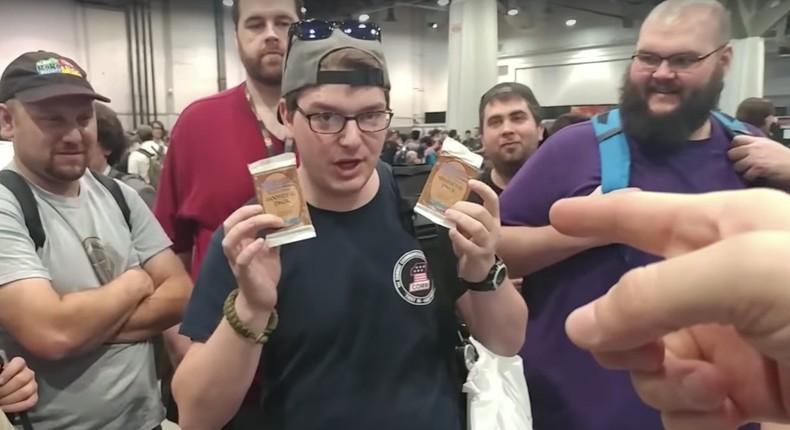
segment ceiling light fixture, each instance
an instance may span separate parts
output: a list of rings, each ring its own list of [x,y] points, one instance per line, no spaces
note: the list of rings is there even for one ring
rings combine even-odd
[[[233,0],[223,0],[223,2],[222,2],[224,6],[231,7],[233,6],[234,2]]]
[[[365,13],[359,15],[358,20],[361,22],[367,22],[370,18],[369,14]]]
[[[511,16],[515,16],[519,14],[519,9],[514,7],[507,10],[507,15]]]
[[[428,26],[433,29],[437,29],[439,27],[438,23],[434,22],[430,22],[429,24],[428,22]]]
[[[450,1],[451,0],[437,0],[437,4],[440,6],[445,6],[449,5]]]
[[[302,14],[306,14],[307,12],[307,8],[303,6],[301,8],[301,12]]]
[[[571,27],[576,25],[577,21],[576,19],[568,19],[567,21],[566,19],[565,25]]]

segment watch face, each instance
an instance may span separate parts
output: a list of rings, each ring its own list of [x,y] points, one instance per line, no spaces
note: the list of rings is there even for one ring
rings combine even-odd
[[[499,263],[496,272],[494,275],[494,285],[498,287],[498,286],[502,285],[507,277],[507,272],[506,267],[503,263]]]

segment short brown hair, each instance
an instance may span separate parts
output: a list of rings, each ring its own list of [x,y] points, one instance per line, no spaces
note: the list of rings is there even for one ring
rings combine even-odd
[[[234,28],[238,29],[240,18],[240,4],[242,0],[233,0],[233,3],[231,11],[232,17],[234,24]],[[300,20],[304,18],[304,14],[302,13],[302,9],[303,5],[302,0],[294,0],[294,4],[296,11],[297,16]]]
[[[775,109],[773,103],[768,99],[752,97],[744,100],[737,108],[736,117],[740,121],[745,122],[759,128],[763,128],[767,118],[775,114]]]
[[[504,82],[496,85],[487,91],[481,98],[479,106],[479,129],[484,130],[484,116],[485,108],[494,101],[508,101],[516,99],[523,99],[526,103],[536,125],[540,125],[542,121],[542,112],[541,107],[532,90],[526,85],[515,82]]]
[[[383,66],[378,60],[371,55],[358,49],[352,48],[341,48],[325,56],[322,60],[319,66],[319,70],[346,70],[373,69],[381,70]],[[298,98],[302,90],[290,93],[284,96],[286,107],[289,115],[293,115],[297,108]],[[385,90],[385,96],[387,107],[389,107],[390,101],[390,97],[389,90]]]

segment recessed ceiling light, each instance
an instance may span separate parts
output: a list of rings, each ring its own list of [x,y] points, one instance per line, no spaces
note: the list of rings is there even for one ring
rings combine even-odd
[[[223,0],[223,2],[222,2],[224,6],[231,7],[233,6],[234,2],[233,0]]]
[[[359,15],[358,20],[361,22],[365,22],[369,20],[370,18],[370,16],[368,14],[364,13]]]
[[[429,27],[435,29],[437,29],[439,27],[438,23],[434,22],[430,22],[432,23],[429,23]]]
[[[437,4],[440,6],[445,6],[449,5],[450,1],[451,0],[437,0]]]
[[[577,21],[576,19],[568,19],[567,21],[566,19],[565,25],[570,27],[576,25]]]
[[[507,10],[507,15],[512,16],[518,15],[519,11],[519,9],[517,8],[511,8]]]

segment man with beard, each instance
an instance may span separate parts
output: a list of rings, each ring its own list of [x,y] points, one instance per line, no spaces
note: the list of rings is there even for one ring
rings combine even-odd
[[[590,121],[569,126],[553,136],[523,165],[501,197],[503,236],[499,251],[514,276],[524,276],[522,294],[530,307],[529,334],[521,352],[531,395],[536,430],[657,430],[663,428],[659,413],[644,405],[635,392],[627,373],[605,370],[589,354],[575,347],[564,333],[564,321],[571,311],[605,294],[628,270],[658,261],[658,257],[593,237],[577,238],[562,235],[550,225],[549,210],[559,199],[601,192],[601,160],[598,140]],[[785,181],[776,167],[753,155],[774,143],[762,137],[740,136],[731,142],[723,125],[710,114],[716,108],[724,76],[731,63],[728,12],[715,0],[667,0],[654,9],[643,24],[632,63],[628,68],[621,95],[620,114],[631,157],[629,186],[651,191],[689,193],[742,189],[753,185],[754,171],[761,171],[768,182],[778,187]],[[615,358],[605,365],[618,366]]]
[[[28,414],[33,428],[89,430],[112,429],[157,430],[164,418],[154,367],[152,338],[180,321],[192,284],[161,227],[136,191],[121,182],[88,170],[91,153],[98,150],[94,100],[110,101],[93,90],[83,69],[70,59],[54,53],[40,51],[26,53],[12,61],[0,78],[0,128],[13,139],[14,160],[2,171],[0,193],[0,349],[12,357],[21,356],[37,374],[39,402]],[[13,391],[9,381],[3,371],[0,391]],[[1,407],[8,396],[5,392],[0,399]]]
[[[179,255],[194,279],[198,273],[213,232],[231,213],[254,196],[254,189],[246,164],[291,150],[284,128],[277,119],[277,107],[281,97],[281,82],[283,59],[290,24],[298,20],[301,13],[301,2],[297,0],[235,0],[232,10],[239,55],[247,75],[245,82],[219,94],[194,102],[183,111],[172,132],[166,160],[160,179],[154,212],[173,242],[173,248]],[[182,356],[189,345],[189,340],[183,337],[177,352]],[[250,399],[252,405],[256,400]]]

